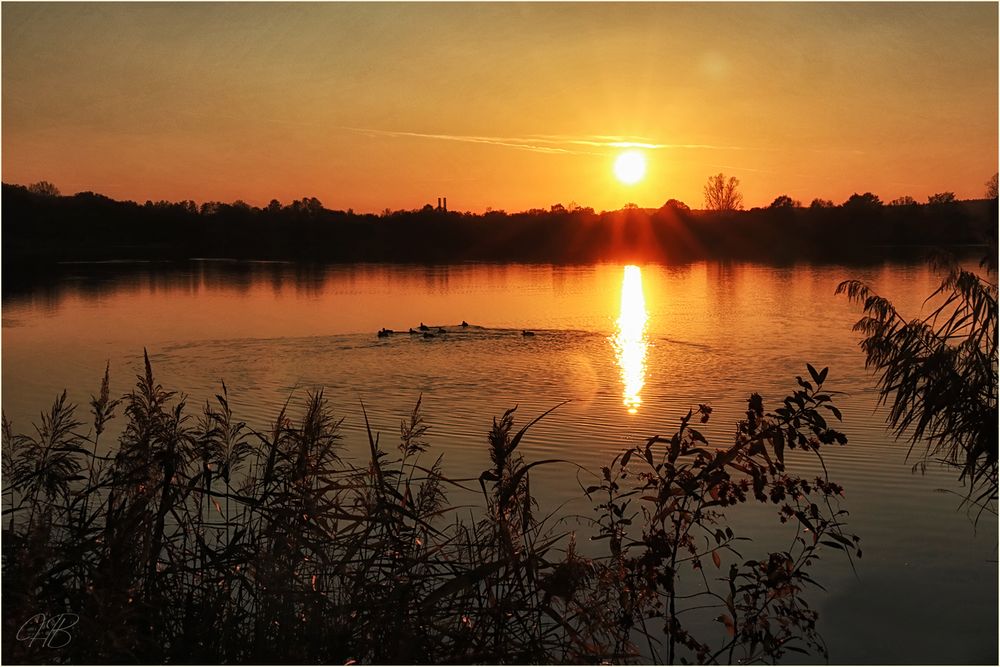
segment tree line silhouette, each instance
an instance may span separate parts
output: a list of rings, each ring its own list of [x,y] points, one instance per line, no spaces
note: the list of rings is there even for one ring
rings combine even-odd
[[[419,209],[365,213],[327,209],[317,198],[304,198],[284,205],[276,200],[261,208],[242,202],[123,202],[89,191],[63,197],[52,183],[42,182],[29,186],[2,184],[4,279],[13,271],[61,261],[95,261],[119,259],[182,260],[197,257],[307,261],[443,262],[462,261],[588,262],[605,260],[682,261],[702,259],[793,260],[831,261],[884,256],[916,247],[980,245],[997,221],[996,197],[958,202],[952,193],[940,193],[924,205],[907,198],[885,206],[873,193],[855,194],[840,206],[817,198],[807,208],[783,194],[765,209],[695,210],[673,198],[656,210],[628,204],[620,210],[599,212],[573,204],[513,213],[493,209],[481,214],[444,210],[427,205]],[[718,183],[729,192],[724,201],[740,205],[732,178]]]

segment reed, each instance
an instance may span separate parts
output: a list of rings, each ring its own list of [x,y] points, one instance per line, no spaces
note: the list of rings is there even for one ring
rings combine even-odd
[[[962,269],[953,257],[939,255],[933,263],[944,275],[938,288],[924,301],[934,309],[923,318],[906,319],[888,299],[875,293],[870,287],[858,280],[843,281],[835,290],[863,308],[863,317],[852,327],[863,336],[858,344],[866,356],[866,366],[876,374],[880,405],[888,406],[886,421],[898,439],[909,441],[907,456],[915,458],[914,469],[923,471],[932,462],[957,470],[959,481],[966,486],[962,502],[978,521],[985,511],[997,515],[998,491],[998,357],[996,252],[980,262],[980,272]]]
[[[185,398],[158,385],[147,357],[130,393],[112,400],[107,372],[92,401],[88,432],[63,392],[29,435],[18,434],[4,418],[3,660],[20,663],[383,663],[722,662],[775,660],[789,651],[824,652],[815,617],[805,600],[809,566],[827,549],[859,554],[857,537],[843,533],[840,487],[824,477],[807,481],[785,471],[785,451],[795,448],[819,455],[820,447],[847,442],[822,416],[841,417],[822,387],[827,371],[816,372],[771,413],[754,394],[733,442],[715,450],[692,424],[709,420],[711,409],[703,405],[683,418],[671,438],[656,437],[617,456],[585,492],[596,508],[580,529],[604,546],[601,554],[584,558],[557,511],[545,515],[531,491],[531,471],[557,460],[527,461],[518,448],[536,419],[516,430],[514,408],[494,420],[487,438],[488,463],[478,478],[479,507],[473,510],[448,502],[452,492],[477,493],[476,485],[445,477],[441,457],[432,457],[419,402],[401,424],[398,444],[388,447],[369,426],[367,463],[357,466],[343,456],[340,426],[321,390],[310,393],[298,420],[283,406],[268,430],[256,431],[233,415],[226,386],[194,416]],[[744,502],[775,503],[780,520],[794,527],[790,549],[749,559],[736,549],[742,540],[726,522],[725,507]],[[26,620],[74,613],[72,640],[57,648],[23,640]],[[103,455],[99,440],[120,406],[126,422],[111,454]],[[715,615],[707,625],[687,619]]]

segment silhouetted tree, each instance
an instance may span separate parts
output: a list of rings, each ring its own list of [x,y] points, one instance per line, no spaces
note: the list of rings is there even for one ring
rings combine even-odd
[[[690,207],[683,202],[673,198],[671,198],[665,202],[665,203],[661,208],[661,210],[666,209],[671,209],[677,211],[690,211]]]
[[[913,206],[917,205],[917,201],[913,197],[909,196],[904,196],[891,200],[889,203],[890,206]]]
[[[830,200],[818,198],[814,198],[810,204],[810,209],[832,208],[836,205]]]
[[[998,174],[996,173],[986,182],[986,188],[985,195],[987,199],[998,199]]]
[[[739,180],[734,177],[726,178],[722,172],[714,176],[709,177],[708,181],[704,188],[706,210],[723,211],[734,211],[743,209],[743,195],[738,192]]]
[[[560,203],[556,203],[550,207],[550,213],[558,215],[562,215],[567,213],[567,209]]]
[[[28,191],[34,194],[53,197],[57,197],[61,194],[58,188],[50,182],[44,180],[32,184],[28,186]]]
[[[858,211],[870,211],[882,208],[882,203],[879,197],[870,192],[866,192],[863,194],[853,193],[843,205],[843,208]]]
[[[781,195],[774,199],[769,206],[770,209],[791,208],[799,207],[801,203],[794,200],[789,195]]]
[[[84,191],[73,194],[73,199],[91,204],[98,203],[104,205],[110,205],[118,202],[102,194],[89,191]]]
[[[956,195],[952,192],[943,192],[934,194],[928,197],[928,203],[932,205],[948,204],[956,202]]]
[[[306,211],[311,215],[316,215],[322,212],[324,209],[323,205],[319,199],[315,197],[310,197],[308,198],[303,198],[303,204]],[[352,213],[354,209],[350,209]]]

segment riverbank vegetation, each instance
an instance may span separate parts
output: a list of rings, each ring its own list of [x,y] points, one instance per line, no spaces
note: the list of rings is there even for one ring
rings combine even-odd
[[[90,191],[62,197],[54,186],[44,183],[26,187],[4,183],[2,195],[4,279],[33,266],[61,261],[142,260],[182,260],[198,256],[262,260],[404,262],[511,261],[550,262],[586,262],[616,260],[673,262],[699,259],[796,260],[847,260],[861,256],[886,255],[888,247],[962,246],[982,243],[996,223],[996,199],[957,201],[951,193],[936,194],[924,205],[906,197],[886,205],[873,193],[856,194],[840,205],[818,199],[805,207],[782,194],[767,207],[748,210],[694,210],[673,198],[657,209],[643,209],[630,204],[620,210],[601,212],[572,204],[515,213],[496,211],[477,214],[450,211],[441,206],[367,214],[327,209],[315,197],[258,207],[241,202],[120,202]]]
[[[956,469],[967,490],[964,501],[979,520],[983,512],[997,514],[998,490],[998,332],[995,229],[993,253],[980,263],[981,274],[965,269],[948,257],[936,260],[944,275],[939,288],[926,299],[933,309],[926,317],[907,319],[892,303],[859,280],[843,281],[836,290],[862,307],[864,315],[853,328],[863,336],[860,345],[866,356],[866,366],[874,370],[878,378],[879,404],[889,404],[887,422],[897,437],[908,441],[915,469],[924,469],[932,461]]]
[[[823,476],[804,478],[785,468],[847,441],[831,424],[841,416],[825,386],[828,369],[810,371],[790,395],[771,409],[754,393],[731,441],[714,447],[698,429],[711,418],[711,408],[702,404],[682,418],[670,437],[653,437],[613,458],[582,491],[593,502],[594,512],[574,532],[535,499],[531,484],[534,469],[568,463],[526,460],[520,447],[537,419],[517,429],[515,409],[494,420],[483,443],[483,470],[469,481],[449,478],[442,457],[435,458],[418,403],[390,447],[369,427],[364,461],[353,464],[321,388],[309,394],[302,414],[294,418],[286,404],[267,429],[256,430],[232,413],[226,387],[200,411],[190,411],[185,398],[158,385],[147,357],[132,391],[117,399],[110,395],[108,374],[89,404],[86,425],[63,393],[28,434],[3,421],[3,660],[14,663],[317,663],[762,662],[793,652],[825,653],[815,614],[806,600],[816,587],[809,570],[820,556],[861,557],[858,538],[845,532],[840,486]],[[789,530],[788,549],[762,554],[726,518],[730,507],[746,503],[765,503]],[[64,633],[53,639],[43,621],[59,617]],[[453,500],[478,497],[474,509]]]

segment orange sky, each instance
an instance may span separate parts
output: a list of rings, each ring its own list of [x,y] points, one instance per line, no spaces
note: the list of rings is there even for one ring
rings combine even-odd
[[[699,209],[707,176],[722,171],[739,177],[747,206],[763,206],[783,192],[807,203],[816,196],[841,202],[855,191],[873,191],[885,200],[952,190],[961,198],[979,197],[998,164],[998,11],[996,3],[694,4],[465,4],[3,3],[2,8],[2,177],[5,182],[53,181],[66,194],[92,189],[118,199],[244,200],[257,205],[315,195],[328,207],[366,211],[418,207],[447,195],[451,210],[524,209],[574,201],[601,210],[629,203],[654,207],[673,197]],[[649,144],[647,177],[635,186],[620,185],[611,175],[618,141]]]

